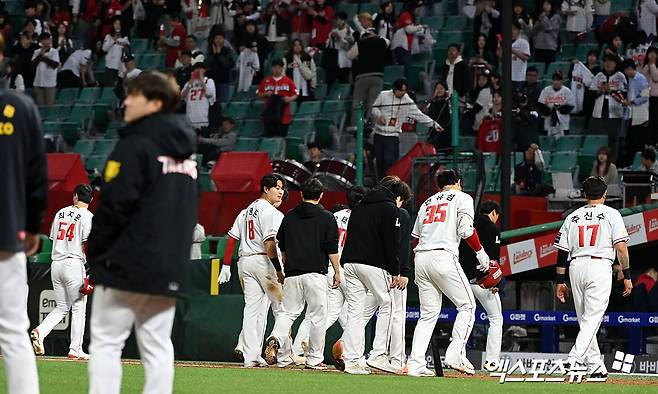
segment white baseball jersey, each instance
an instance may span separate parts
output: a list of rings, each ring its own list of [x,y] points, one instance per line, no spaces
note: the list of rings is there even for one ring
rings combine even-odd
[[[419,209],[419,213],[412,232],[412,236],[420,240],[414,251],[422,251],[443,249],[458,256],[461,238],[458,233],[458,228],[470,226],[472,232],[474,213],[474,204],[471,196],[458,190],[447,190],[438,193],[426,200]]]
[[[91,230],[93,214],[87,209],[74,206],[70,206],[61,209],[56,214],[51,227],[50,238],[53,242],[51,255],[53,261],[58,261],[70,258],[76,258],[85,261],[85,257],[82,246],[83,242],[86,242]]]
[[[334,217],[337,223],[339,235],[338,244],[338,253],[339,261],[342,254],[347,236],[347,229],[349,220],[351,213],[351,209],[344,209],[334,213]]]
[[[205,89],[200,80],[191,80],[187,82],[183,90],[187,90],[187,94],[185,97],[187,117],[194,127],[204,127],[209,125],[209,109],[214,103],[216,99],[216,90],[214,81],[212,79],[205,77]]]
[[[602,204],[583,206],[567,216],[556,237],[555,244],[556,248],[569,252],[571,259],[590,256],[607,259],[612,263],[615,258],[614,244],[628,241],[629,237],[621,215],[617,210]]]
[[[237,216],[232,227],[227,234],[232,237],[240,241],[239,252],[239,257],[266,253],[264,241],[268,239],[276,236],[284,215],[266,200],[260,198],[252,203]]]

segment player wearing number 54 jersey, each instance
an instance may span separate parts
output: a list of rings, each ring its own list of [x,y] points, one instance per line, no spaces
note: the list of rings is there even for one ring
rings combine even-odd
[[[71,311],[72,315],[70,326],[70,333],[71,339],[68,357],[74,359],[88,359],[89,357],[82,349],[86,309],[86,295],[80,292],[86,276],[84,264],[86,260],[83,245],[87,240],[91,229],[93,215],[87,208],[92,199],[92,188],[84,183],[75,187],[72,206],[66,207],[58,211],[52,223],[50,238],[53,242],[52,253],[51,275],[56,302],[56,308],[50,312],[40,325],[31,332],[33,347],[37,355],[44,355],[43,341],[56,325]]]
[[[475,251],[479,270],[486,271],[489,266],[489,257],[480,243],[478,235],[473,226],[474,214],[474,204],[471,196],[462,192],[462,178],[457,170],[447,170],[437,176],[437,183],[441,191],[424,202],[420,209],[412,234],[419,242],[415,250],[415,282],[419,288],[420,306],[420,318],[415,329],[411,354],[407,364],[409,376],[434,376],[434,372],[427,368],[425,356],[431,336],[440,312],[443,293],[447,296],[456,307],[458,312],[453,328],[451,342],[446,351],[445,364],[449,367],[464,373],[473,374],[475,369],[465,356],[465,347],[474,323],[475,299],[467,278],[459,262],[459,246],[462,238]]]
[[[569,364],[589,365],[589,374],[608,375],[602,363],[596,336],[608,304],[611,288],[612,264],[616,255],[622,267],[624,276],[624,297],[630,295],[632,288],[627,244],[629,237],[624,223],[619,211],[604,205],[606,197],[607,186],[601,177],[589,177],[582,185],[588,204],[571,213],[565,220],[556,237],[555,246],[558,250],[556,296],[564,304],[568,291],[564,277],[568,266],[575,308],[580,330],[569,354]]]

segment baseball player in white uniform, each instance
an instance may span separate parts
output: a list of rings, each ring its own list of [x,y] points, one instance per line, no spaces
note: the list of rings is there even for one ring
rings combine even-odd
[[[603,365],[596,335],[608,305],[611,287],[612,264],[617,256],[622,267],[624,278],[624,296],[630,296],[632,289],[627,242],[629,237],[621,215],[617,210],[604,205],[606,197],[607,185],[601,177],[589,177],[583,184],[583,190],[588,203],[567,216],[556,237],[555,246],[558,250],[556,293],[557,298],[564,303],[568,294],[568,289],[565,283],[565,273],[568,266],[575,308],[580,330],[568,358],[568,364],[588,365],[590,376],[606,377],[608,373]]]
[[[425,201],[420,208],[412,235],[420,241],[415,249],[415,282],[419,288],[420,306],[420,318],[416,326],[413,338],[412,350],[407,364],[409,376],[432,376],[436,374],[427,368],[425,354],[441,308],[443,293],[447,296],[456,307],[458,312],[453,328],[451,342],[446,351],[445,362],[447,367],[468,374],[474,374],[474,368],[466,357],[466,345],[474,323],[475,300],[472,290],[459,262],[459,244],[463,238],[476,253],[479,271],[487,271],[489,264],[489,257],[480,243],[479,237],[473,226],[474,214],[473,198],[462,191],[462,178],[457,170],[447,170],[437,176],[437,183],[440,191]]]
[[[31,337],[34,350],[37,355],[45,355],[43,341],[58,323],[71,312],[70,335],[71,339],[68,358],[73,359],[89,359],[89,355],[83,352],[82,345],[85,325],[86,305],[87,300],[85,286],[86,273],[85,268],[85,253],[82,246],[87,240],[91,230],[93,214],[88,210],[88,206],[92,199],[93,191],[90,185],[82,184],[75,187],[73,198],[73,205],[62,209],[57,212],[51,226],[50,238],[53,242],[52,252],[51,276],[56,302],[56,308],[49,313],[39,326],[31,331]]]
[[[283,291],[281,286],[284,278],[276,247],[276,235],[284,215],[273,206],[282,200],[284,189],[284,180],[273,174],[268,174],[261,179],[262,196],[249,205],[243,213],[237,217],[229,233],[229,244],[226,249],[234,249],[235,241],[240,240],[238,270],[243,289],[245,301],[243,316],[242,336],[243,340],[242,347],[245,367],[255,367],[267,365],[261,356],[264,336],[264,327],[267,317],[267,299],[271,302],[273,312],[275,316],[282,309]],[[230,259],[224,260],[220,273],[220,284],[230,281]]]

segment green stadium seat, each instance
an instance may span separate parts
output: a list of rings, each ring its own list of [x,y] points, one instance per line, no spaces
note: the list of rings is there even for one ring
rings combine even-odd
[[[548,151],[552,150],[555,144],[555,138],[552,136],[546,136],[540,135],[539,138],[539,146],[542,151]]]
[[[328,101],[324,101],[322,109],[322,115],[324,116],[335,117],[336,115],[340,115],[344,114],[347,110],[351,103],[343,101],[335,100],[330,100]]]
[[[379,12],[379,6],[375,4],[371,3],[361,3],[359,9],[359,13],[367,12],[373,15]]]
[[[285,152],[284,151],[285,146],[283,138],[278,138],[263,138],[260,142],[258,149],[260,151],[264,151],[268,153],[270,159],[274,159],[283,157]]]
[[[76,104],[71,111],[67,119],[68,122],[76,123],[79,127],[85,127],[89,119],[93,117],[94,113],[93,106],[91,105],[80,104]]]
[[[432,59],[436,61],[436,68],[439,69],[445,64],[445,61],[447,57],[447,52],[445,48],[433,48],[432,51]]]
[[[288,159],[295,160],[299,162],[303,162],[303,156],[301,152],[300,145],[304,144],[304,137],[295,137],[287,136],[286,141],[286,158]]]
[[[113,106],[118,102],[118,99],[114,93],[113,89],[109,88],[104,88],[98,98],[97,102]]]
[[[103,155],[107,156],[113,151],[116,144],[119,141],[115,139],[99,139],[101,140],[96,140],[95,145],[94,154],[99,155]]]
[[[497,155],[494,153],[483,153],[483,156],[485,171],[489,171],[496,168],[497,164]]]
[[[260,137],[263,133],[263,122],[259,120],[246,120],[240,127],[236,127],[236,131],[240,137]]]
[[[250,109],[251,103],[247,102],[237,102],[235,101],[230,103],[224,112],[224,116],[233,118],[235,120],[241,120],[247,117]]]
[[[336,130],[334,122],[334,119],[314,119],[313,124],[315,131],[315,140],[321,147],[326,148],[334,146],[334,134]]]
[[[107,156],[101,155],[93,155],[85,157],[85,168],[89,171],[97,170],[101,173],[104,168],[105,164],[107,160]]]
[[[236,91],[232,98],[232,101],[249,101],[255,99],[257,96],[256,92],[258,87],[256,86],[251,86],[249,90],[247,91]]]
[[[580,43],[578,47],[575,52],[575,57],[579,59],[581,62],[586,63],[587,55],[589,52],[593,50],[597,52],[599,51],[598,44],[592,44]]]
[[[322,101],[304,101],[298,106],[298,110],[294,117],[315,117],[321,114],[322,110]]]
[[[455,31],[462,31],[465,29],[467,22],[466,17],[460,16],[454,16],[446,19],[442,30]],[[458,44],[461,41],[457,41]]]
[[[566,61],[570,61],[571,58],[575,57],[575,48],[573,44],[564,43],[561,45],[561,49],[559,55],[560,58],[565,60]],[[584,57],[583,60],[585,60]]]
[[[578,152],[582,145],[583,140],[583,136],[579,135],[565,135],[557,138],[554,150],[560,152],[571,151]]]
[[[545,75],[546,79],[550,80],[552,77],[553,73],[557,70],[561,70],[565,79],[567,79],[571,67],[571,63],[567,62],[552,62],[554,63],[550,63],[546,71]]]
[[[76,102],[79,93],[79,89],[75,88],[63,88],[59,90],[55,100],[56,104],[72,104]]]
[[[442,29],[444,25],[446,19],[442,16],[427,16],[421,18],[421,23],[428,26],[430,29],[435,30],[437,31]]]
[[[352,84],[334,84],[331,89],[327,97],[330,100],[345,100],[351,96],[351,92]]]
[[[470,136],[460,136],[459,139],[459,145],[461,149],[468,150],[475,149],[476,143],[477,142],[476,137]]]
[[[604,135],[586,135],[584,139],[583,145],[580,154],[584,155],[595,156],[597,153],[599,148],[604,147],[602,146],[607,146],[608,142],[608,136]]]
[[[314,126],[312,120],[308,119],[294,119],[290,125],[288,131],[288,137],[298,137],[303,138],[306,134],[310,132],[314,132]]]
[[[328,92],[328,88],[326,83],[318,83],[314,91],[314,98],[317,100],[322,100],[326,97]]]
[[[641,152],[636,152],[633,162],[632,167],[634,170],[638,169],[641,164]]]
[[[164,68],[165,56],[160,54],[146,54],[148,55],[143,55],[138,65],[141,69],[146,70],[156,70]]]
[[[464,42],[463,35],[462,31],[442,31],[439,36],[439,38],[435,46],[441,49],[447,49],[449,45],[454,43],[459,44],[463,44]]]
[[[141,54],[147,52],[149,48],[148,49],[149,40],[147,39],[139,39],[135,38],[130,40],[130,45],[133,53],[137,53]]]
[[[46,235],[42,235],[41,237],[40,235],[41,243],[41,248],[40,253],[46,253],[50,254],[52,251],[52,240]]]
[[[259,100],[260,101],[253,101],[250,108],[246,118],[249,119],[256,119],[260,120],[264,110],[264,102]]]
[[[216,188],[210,176],[210,172],[205,170],[201,170],[200,172],[199,170],[199,182],[201,189],[201,191],[216,191]]]
[[[573,116],[570,117],[569,130],[570,134],[584,134],[586,131],[585,127],[586,119],[585,117]]]
[[[610,12],[613,13],[621,12],[623,11],[632,12],[637,1],[633,0],[616,0],[611,2],[611,8]]]
[[[398,65],[389,65],[384,67],[384,74],[383,79],[384,83],[392,84],[395,80],[404,77],[404,66]]]
[[[87,139],[81,139],[76,142],[74,149],[74,152],[79,154],[84,157],[87,156],[92,155],[94,151],[95,147],[95,140]]]
[[[464,191],[469,192],[475,191],[477,182],[477,174],[475,170],[471,169],[466,169],[466,170],[462,172]]]
[[[240,152],[257,151],[259,146],[260,140],[259,138],[253,138],[239,137],[236,143],[236,151]]]
[[[335,11],[336,13],[342,11],[344,11],[348,16],[350,21],[352,17],[358,13],[359,8],[359,4],[357,3],[340,3],[335,5]]]
[[[557,152],[552,155],[550,170],[552,172],[571,172],[577,166],[578,152]]]
[[[93,104],[97,101],[99,96],[101,92],[101,88],[97,87],[89,87],[81,89],[78,99],[77,99],[76,103],[85,104]]]

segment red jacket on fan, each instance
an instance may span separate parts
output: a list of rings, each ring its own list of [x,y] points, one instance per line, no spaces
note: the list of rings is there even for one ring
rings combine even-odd
[[[185,40],[187,34],[185,29],[182,23],[178,23],[174,28],[171,34],[170,38],[173,39],[176,37],[179,37],[179,44],[177,47],[171,46],[167,46],[166,51],[166,57],[165,66],[169,68],[174,66],[181,50],[184,50]]]
[[[305,3],[308,4],[308,2],[304,0],[293,0],[291,3],[291,7],[297,7],[291,14],[290,22],[291,26],[291,33],[311,33],[311,17],[308,15],[307,10],[300,7],[301,3]]]
[[[276,95],[284,97],[292,97],[298,95],[297,89],[292,79],[284,75],[277,79],[271,75],[264,78],[260,83],[257,91],[259,94],[271,91]],[[292,122],[292,117],[290,103],[285,103],[282,119],[282,124],[287,125]],[[265,106],[268,105],[269,100],[266,96],[265,101]]]
[[[311,34],[313,46],[323,45],[326,43],[333,28],[334,12],[332,7],[326,4],[323,9],[317,11],[317,15],[313,18]]]
[[[122,6],[120,2],[116,0],[110,0],[108,5],[106,2],[100,1],[96,3],[95,13],[95,17],[101,21],[101,33],[100,37],[104,37],[108,34],[112,32],[112,19],[113,17],[121,15]]]
[[[486,117],[482,122],[478,132],[478,139],[477,148],[482,152],[491,152],[502,153],[502,142],[501,138],[502,130],[502,119],[498,117],[494,118]]]

